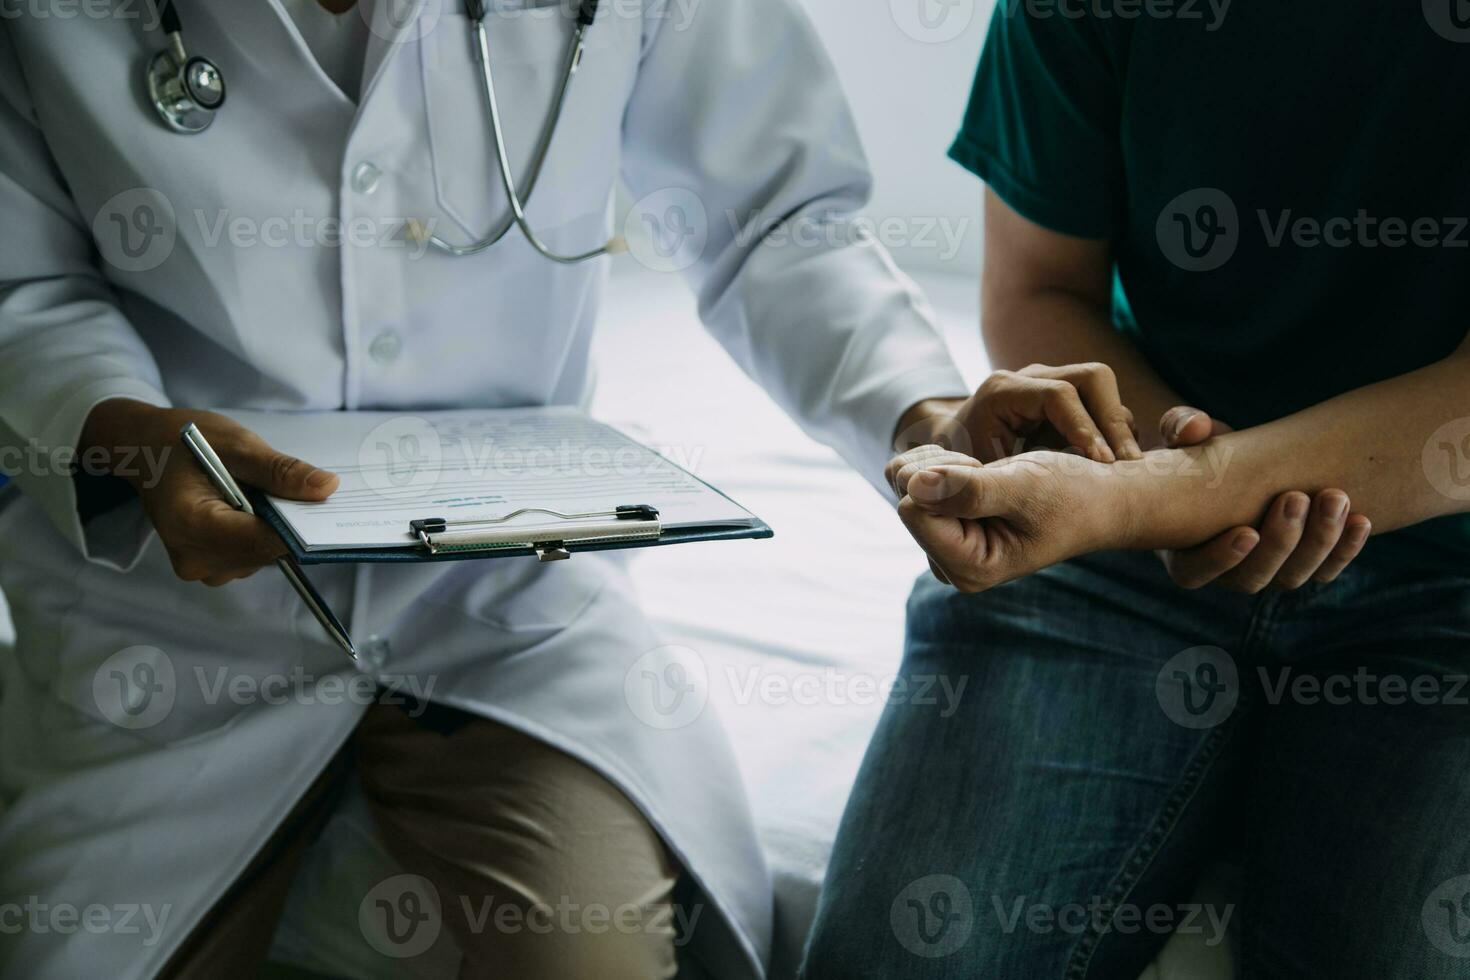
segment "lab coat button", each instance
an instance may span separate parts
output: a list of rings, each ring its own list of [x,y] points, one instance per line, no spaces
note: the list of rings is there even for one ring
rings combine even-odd
[[[380,169],[370,162],[363,161],[354,168],[351,179],[351,184],[354,190],[365,195],[372,195],[378,187],[381,175]]]
[[[401,352],[402,344],[401,338],[395,330],[387,329],[374,338],[369,347],[369,353],[373,360],[381,364],[389,364],[396,360]]]
[[[369,637],[363,645],[361,656],[366,665],[377,670],[385,665],[391,652],[390,644],[387,639],[375,634]]]

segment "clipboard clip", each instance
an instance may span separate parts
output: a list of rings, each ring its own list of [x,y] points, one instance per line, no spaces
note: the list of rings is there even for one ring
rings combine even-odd
[[[578,513],[566,513],[543,508],[522,508],[497,517],[459,519],[429,518],[410,521],[410,531],[430,554],[507,549],[532,548],[541,562],[564,560],[571,557],[567,544],[606,543],[657,539],[662,532],[658,508],[645,504],[619,506],[609,510]],[[509,523],[527,514],[544,515],[562,523],[530,525]]]

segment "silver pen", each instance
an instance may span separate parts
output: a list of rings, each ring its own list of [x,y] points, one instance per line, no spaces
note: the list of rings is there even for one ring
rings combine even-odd
[[[255,512],[241,489],[196,425],[190,421],[182,430],[181,439],[194,456],[222,497],[235,509],[253,515]],[[357,653],[347,630],[334,614],[325,601],[306,578],[293,558],[287,554],[276,559],[277,565],[326,632],[353,660],[357,660]]]

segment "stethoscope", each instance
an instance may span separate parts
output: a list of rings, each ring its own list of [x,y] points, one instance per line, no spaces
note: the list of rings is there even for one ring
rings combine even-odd
[[[536,147],[525,178],[523,198],[517,190],[508,159],[490,62],[491,58],[485,22],[487,0],[466,0],[471,36],[486,102],[502,185],[512,213],[491,235],[469,245],[456,245],[432,233],[423,222],[409,221],[408,235],[448,256],[462,257],[478,254],[500,242],[513,227],[518,227],[535,250],[552,261],[570,265],[627,249],[619,236],[594,250],[574,255],[559,255],[543,243],[531,228],[525,214],[525,203],[529,200],[542,171],[555,132],[562,116],[570,85],[582,61],[588,32],[595,20],[600,0],[580,0],[576,24],[552,110]],[[165,124],[176,133],[191,135],[207,131],[226,100],[226,88],[222,72],[210,59],[188,53],[183,42],[180,18],[173,0],[164,0],[159,11],[159,26],[170,44],[147,65],[146,80],[147,94]]]

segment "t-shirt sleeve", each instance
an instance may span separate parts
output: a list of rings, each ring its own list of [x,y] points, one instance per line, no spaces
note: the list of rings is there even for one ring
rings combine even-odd
[[[1034,3],[1029,0],[998,0],[962,128],[948,155],[983,179],[999,197],[1025,218],[1058,232],[1084,238],[1109,238],[1117,230],[1124,204],[1119,139],[1120,76],[1115,55],[1117,39],[1105,34],[1101,24],[1072,5]]]

